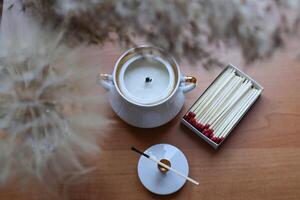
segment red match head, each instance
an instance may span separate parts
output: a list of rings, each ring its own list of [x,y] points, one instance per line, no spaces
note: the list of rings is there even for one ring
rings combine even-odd
[[[190,118],[188,121],[192,124],[196,122],[197,122],[195,118]]]
[[[190,118],[195,118],[196,114],[193,112],[189,112],[189,115],[192,117]]]
[[[222,137],[220,138],[219,139],[218,143],[220,143],[226,138]]]
[[[200,123],[198,123],[196,128],[201,132],[204,130],[204,125],[199,122]]]
[[[209,129],[210,125],[211,124],[205,124],[204,127],[204,129]]]
[[[209,130],[204,130],[203,133],[205,136],[210,137],[210,135],[213,133]]]
[[[185,114],[183,118],[187,120],[188,122],[191,118],[191,116],[190,112],[186,114],[186,116]]]
[[[216,136],[214,134],[213,131],[210,135],[210,139],[211,139]]]
[[[218,138],[214,136],[210,138],[212,139],[211,140],[216,143],[218,143]]]
[[[197,123],[195,128],[200,131],[202,130],[202,124],[201,123]]]
[[[223,141],[224,137],[221,138],[215,137],[213,141],[218,144],[219,144]]]
[[[188,121],[193,118],[195,118],[196,114],[192,112],[188,112],[184,117],[184,119],[186,119]]]
[[[188,121],[189,121],[189,119],[188,114],[187,114],[183,116],[184,119]]]

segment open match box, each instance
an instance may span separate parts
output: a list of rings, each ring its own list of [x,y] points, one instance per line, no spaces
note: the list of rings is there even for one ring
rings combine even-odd
[[[182,119],[182,123],[188,127],[199,136],[216,149],[224,142],[234,128],[244,116],[261,94],[264,88],[253,79],[233,65],[229,64],[217,77],[200,96],[187,112]]]

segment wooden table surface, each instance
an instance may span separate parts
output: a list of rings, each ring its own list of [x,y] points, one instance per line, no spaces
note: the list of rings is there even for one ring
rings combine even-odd
[[[293,39],[279,52],[275,53],[273,57],[267,60],[241,67],[241,60],[237,54],[233,53],[224,55],[226,61],[238,66],[261,84],[265,89],[261,97],[219,149],[215,150],[188,129],[180,124],[180,119],[189,107],[218,74],[223,69],[216,67],[206,69],[196,64],[192,65],[185,62],[181,63],[183,73],[196,76],[199,80],[199,86],[194,90],[186,95],[186,101],[181,113],[169,123],[161,127],[147,130],[132,127],[124,123],[114,114],[107,101],[104,89],[95,87],[94,92],[103,94],[101,98],[102,104],[101,113],[106,120],[100,131],[103,136],[98,140],[103,150],[95,161],[97,169],[72,185],[65,191],[71,200],[107,200],[114,199],[119,200],[132,199],[136,200],[159,199],[170,199],[213,200],[217,199],[240,200],[274,199],[300,200],[300,194],[300,62],[299,58],[300,48],[299,40]],[[190,169],[190,176],[200,181],[200,186],[195,186],[188,183],[177,193],[167,196],[157,196],[147,191],[139,181],[136,168],[139,157],[129,149],[132,145],[141,149],[145,149],[157,143],[168,143],[176,146],[182,150],[188,158]],[[28,185],[22,189],[13,183],[0,187],[0,200],[13,200],[62,199],[62,197],[51,196],[38,184]],[[86,54],[96,65],[100,72],[111,72],[114,63],[122,51],[111,45],[108,45],[102,49],[92,48]]]
[[[181,66],[183,73],[195,75],[199,80],[199,86],[194,90],[186,95],[186,101],[181,113],[169,123],[161,127],[147,130],[131,127],[119,119],[112,111],[106,99],[105,92],[102,88],[95,88],[95,92],[103,94],[101,98],[102,104],[101,112],[107,122],[103,123],[102,136],[99,141],[103,150],[95,162],[97,166],[97,170],[86,176],[80,181],[73,184],[66,192],[71,200],[87,200],[134,199],[138,200],[155,199],[191,199],[195,200],[204,199],[234,199],[238,200],[247,199],[281,199],[300,200],[300,83],[300,61],[298,55],[300,45],[292,41],[281,52],[277,52],[271,59],[258,63],[248,65],[240,68],[259,82],[265,89],[261,97],[219,149],[215,150],[188,129],[180,124],[180,119],[189,107],[201,93],[212,81],[222,69],[215,67],[208,69],[183,62]],[[200,181],[200,186],[195,186],[188,183],[177,193],[167,196],[157,196],[147,191],[138,180],[136,167],[139,157],[129,149],[133,145],[141,149],[145,149],[157,143],[168,143],[176,146],[184,152],[188,159],[190,167],[190,176]],[[34,184],[22,189],[13,184],[3,186],[0,190],[0,200],[59,199],[63,197],[49,196],[40,185]],[[116,47],[109,45],[101,50],[94,48],[85,53],[94,61],[101,72],[112,72],[113,64],[121,53]],[[238,67],[242,61],[234,54],[225,57]]]

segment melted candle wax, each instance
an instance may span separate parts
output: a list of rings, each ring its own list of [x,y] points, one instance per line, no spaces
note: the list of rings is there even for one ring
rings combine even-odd
[[[123,69],[120,76],[122,80],[120,81],[121,85],[121,89],[126,97],[135,102],[141,104],[154,104],[159,102],[167,98],[172,92],[174,88],[174,72],[170,64],[160,58],[152,56],[144,57],[140,56],[128,60],[124,65]]]

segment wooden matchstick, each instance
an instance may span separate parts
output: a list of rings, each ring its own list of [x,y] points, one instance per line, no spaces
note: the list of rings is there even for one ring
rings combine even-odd
[[[235,105],[240,103],[240,99],[245,95],[251,86],[252,85],[250,81],[245,81],[242,85],[235,93],[228,103],[223,107],[219,113],[221,113],[221,117],[223,115],[228,115],[228,111],[230,111]],[[216,137],[220,134],[220,130],[223,130],[226,125],[226,123],[222,122],[223,123],[219,123],[217,128],[213,129],[213,127],[211,133],[213,134],[204,134],[209,136],[214,142],[218,143],[221,141]],[[226,117],[223,118],[225,119],[222,119],[223,121],[228,118]],[[219,117],[218,114],[217,116]]]
[[[238,112],[234,113],[236,114],[232,116],[231,117],[229,122],[227,122],[227,126],[223,129],[217,137],[221,138],[225,138],[236,122],[239,118],[239,113],[242,113],[245,108],[247,107],[246,104],[244,105],[240,108],[239,108]],[[253,95],[252,93],[249,100],[251,100],[253,96]]]
[[[230,112],[225,115],[225,118],[223,118],[220,124],[215,130],[215,137],[220,137],[220,134],[221,136],[223,130],[227,127],[230,121],[239,111],[244,103],[244,101],[247,101],[251,95],[251,90],[247,92],[247,93],[244,97],[244,98],[240,100],[238,104],[235,105]]]
[[[236,122],[232,124],[230,124],[234,117],[236,115],[239,113],[243,114],[244,112],[241,113],[241,108],[247,98],[248,100],[250,95],[251,97],[251,91],[248,91],[246,95],[241,99],[239,103],[235,104],[234,108],[229,112],[231,113],[226,114],[226,117],[222,119],[222,121],[218,127],[215,130],[213,135],[210,136],[211,140],[218,144],[224,140],[227,136],[232,128]],[[226,131],[226,134],[223,132]],[[228,131],[227,129],[228,127]],[[227,130],[224,130],[225,129]]]
[[[235,77],[232,78],[234,79],[231,79],[217,95],[212,99],[211,100],[210,105],[208,105],[208,107],[204,114],[201,118],[199,118],[200,121],[204,120],[207,115],[208,115],[211,110],[215,108],[215,104],[219,101],[222,96],[224,96],[226,91],[232,87],[232,86],[236,81]]]
[[[231,109],[231,107],[235,105],[243,96],[250,88],[252,84],[250,81],[246,81],[246,82],[242,84],[242,85],[235,93],[228,103],[226,104],[220,109],[218,111],[215,115],[215,119],[223,115],[221,114],[226,114],[227,111]]]
[[[231,83],[225,88],[224,89],[222,94],[217,98],[214,101],[210,106],[208,110],[206,112],[201,119],[198,119],[205,124],[206,123],[212,124],[212,120],[210,120],[213,116],[216,111],[222,106],[225,101],[226,103],[227,98],[231,96],[229,95],[237,88],[238,84],[240,81],[238,77],[235,77]]]
[[[256,89],[254,90],[253,90],[250,97],[244,104],[241,108],[232,119],[228,125],[219,137],[221,138],[225,138],[234,125],[240,118],[243,114],[249,107],[257,97],[259,95],[259,91]]]
[[[225,96],[223,96],[219,102],[215,107],[216,107],[209,115],[207,121],[204,123],[208,123],[212,125],[212,127],[219,121],[217,120],[216,119],[216,112],[220,109],[217,109],[223,107],[226,103],[226,102],[230,101],[231,97],[233,96],[235,92],[241,85],[244,80],[243,78],[239,77],[237,77],[237,83],[227,92]]]
[[[224,82],[224,83],[221,84],[220,87],[216,88],[216,91],[213,92],[211,96],[209,96],[205,102],[204,102],[202,106],[195,110],[195,113],[199,113],[198,114],[198,115],[196,114],[196,119],[198,119],[199,121],[200,114],[206,110],[209,106],[211,103],[211,102],[219,93],[226,85],[234,76],[233,72]]]
[[[203,98],[199,99],[199,101],[200,105],[198,105],[198,109],[201,104],[201,103],[205,103],[207,100],[209,98],[214,94],[216,90],[222,86],[222,84],[230,79],[230,76],[233,76],[233,72],[231,70],[227,70],[229,71],[226,71],[226,74],[225,72],[223,77],[222,75],[215,84],[213,84],[212,88],[209,88],[209,90],[207,90],[203,96]]]
[[[206,98],[210,95],[211,95],[214,90],[219,87],[230,74],[231,73],[235,73],[235,70],[233,69],[229,69],[225,71],[215,82],[215,83],[210,86],[210,87],[194,105],[190,110],[193,112],[200,106],[201,106],[202,103],[205,102]]]
[[[196,185],[200,185],[198,184],[200,183],[195,180],[187,176],[186,176],[180,172],[173,168],[161,162],[154,157],[147,154],[133,147],[131,147],[131,150],[136,152],[149,159],[161,166],[171,171],[184,178],[192,183]]]
[[[212,91],[222,83],[224,78],[229,75],[229,71],[225,71],[223,76],[222,76],[218,79],[216,81],[213,85],[211,85],[209,89],[202,95],[192,107],[190,110],[190,111],[194,112],[206,99],[210,94],[211,96]]]

